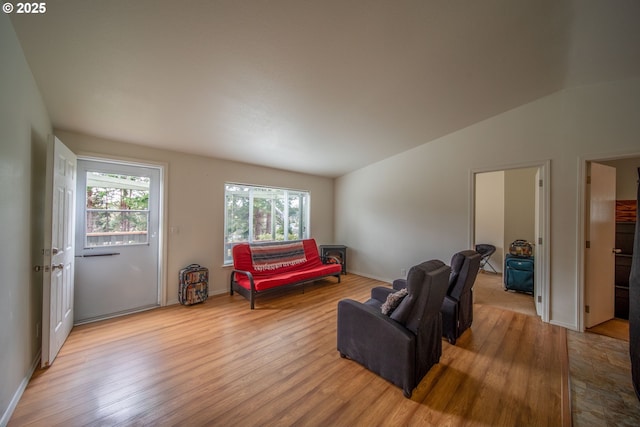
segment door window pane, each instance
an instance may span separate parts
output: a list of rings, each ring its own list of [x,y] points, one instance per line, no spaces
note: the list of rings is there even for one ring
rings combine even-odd
[[[86,214],[85,247],[99,247],[103,246],[144,244],[148,244],[149,200],[149,177],[111,174],[87,171],[86,200],[85,210]]]

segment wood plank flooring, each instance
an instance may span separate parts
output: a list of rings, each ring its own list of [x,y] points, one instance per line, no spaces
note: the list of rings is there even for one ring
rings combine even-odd
[[[50,369],[36,371],[10,421],[9,426],[151,425],[322,426],[474,425],[481,426],[553,426],[570,425],[562,406],[568,395],[566,384],[566,330],[541,322],[538,318],[476,304],[473,327],[452,346],[443,340],[443,356],[414,391],[411,399],[404,398],[401,390],[351,360],[341,359],[336,349],[336,305],[342,297],[365,301],[372,287],[387,284],[350,274],[339,284],[332,278],[285,294],[257,300],[256,310],[250,310],[248,301],[238,295],[212,296],[206,303],[190,307],[172,306],[76,327]]]
[[[622,319],[615,318],[595,326],[591,328],[587,328],[586,332],[602,335],[617,339],[622,340],[629,342],[629,321]]]

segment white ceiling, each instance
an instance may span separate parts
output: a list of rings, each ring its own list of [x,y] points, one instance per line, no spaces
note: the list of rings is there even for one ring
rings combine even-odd
[[[556,0],[221,0],[48,0],[45,15],[10,15],[55,127],[111,139],[331,177],[339,176],[569,86],[640,76],[640,2],[633,0],[616,1]]]

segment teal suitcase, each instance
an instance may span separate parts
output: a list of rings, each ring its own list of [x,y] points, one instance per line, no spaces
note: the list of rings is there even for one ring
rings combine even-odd
[[[533,257],[519,257],[511,255],[507,255],[505,259],[505,263],[504,280],[505,290],[510,290],[533,294],[534,292],[534,261]]]

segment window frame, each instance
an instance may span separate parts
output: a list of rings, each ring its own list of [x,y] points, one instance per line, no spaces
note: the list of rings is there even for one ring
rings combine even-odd
[[[282,241],[294,241],[309,238],[310,234],[311,192],[307,190],[230,182],[224,182],[224,225],[223,238],[224,242],[223,257],[223,266],[233,265],[232,248],[239,243],[252,243]],[[229,197],[245,192],[248,199],[247,240],[234,240],[230,241],[229,222],[231,215],[229,211]],[[272,239],[257,239],[255,235],[255,199],[271,199],[271,215],[269,219]],[[299,227],[296,238],[289,239],[290,217],[289,211],[291,200],[295,198],[299,198],[299,212],[297,216]],[[277,200],[283,200],[283,209],[280,214],[282,218],[283,239],[276,239],[276,231],[278,227],[278,214],[275,205]]]

